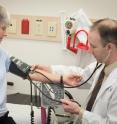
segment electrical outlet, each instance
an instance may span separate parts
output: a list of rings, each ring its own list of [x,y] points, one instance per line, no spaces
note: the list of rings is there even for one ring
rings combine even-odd
[[[57,23],[54,21],[50,21],[52,22],[48,22],[48,36],[51,36],[56,37],[57,29]]]
[[[35,30],[34,28],[35,32],[35,35],[43,35],[43,28],[44,30],[43,21],[41,20],[37,20],[39,19],[35,20]]]
[[[16,19],[11,19],[10,24],[11,25],[7,28],[7,32],[11,34],[16,34],[17,30],[17,23]]]

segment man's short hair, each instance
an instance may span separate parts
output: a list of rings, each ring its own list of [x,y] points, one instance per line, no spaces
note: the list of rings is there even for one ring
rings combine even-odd
[[[110,42],[116,45],[117,47],[117,21],[107,18],[103,19],[101,19],[95,22],[94,23],[91,28],[91,31],[95,30],[98,31],[99,34],[101,39],[104,46],[108,43]]]
[[[9,14],[6,9],[2,6],[0,4],[0,26],[6,26],[7,27],[10,23],[10,18]]]

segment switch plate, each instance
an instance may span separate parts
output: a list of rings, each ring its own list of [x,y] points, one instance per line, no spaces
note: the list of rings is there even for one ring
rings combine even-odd
[[[48,22],[48,36],[51,36],[56,37],[57,29],[57,23],[54,21],[50,21],[52,22]]]
[[[17,23],[16,19],[11,19],[10,24],[11,25],[7,28],[7,32],[11,34],[16,34],[17,32]]]
[[[43,35],[43,28],[44,30],[43,21],[41,20],[35,20],[35,27],[34,32],[35,30],[35,35]]]

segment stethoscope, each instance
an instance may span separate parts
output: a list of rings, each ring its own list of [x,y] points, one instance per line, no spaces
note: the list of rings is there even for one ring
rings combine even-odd
[[[87,80],[80,84],[76,86],[64,86],[64,88],[74,88],[79,87],[87,83],[91,78],[94,74],[98,68],[100,68],[102,64],[99,64],[97,61],[96,66],[91,74]]]

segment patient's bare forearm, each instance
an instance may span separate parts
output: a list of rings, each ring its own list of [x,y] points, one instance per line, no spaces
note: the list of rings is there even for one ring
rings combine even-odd
[[[30,74],[30,77],[32,80],[35,80],[35,81],[47,82],[47,83],[50,82],[51,79],[53,82],[59,82],[60,81],[60,76],[59,75],[53,74],[52,73],[48,73],[49,72],[43,71],[43,70],[38,70],[38,69],[36,69],[35,72]],[[49,78],[50,80],[46,79]],[[45,75],[46,77],[43,76]],[[48,77],[46,78],[46,77]]]

